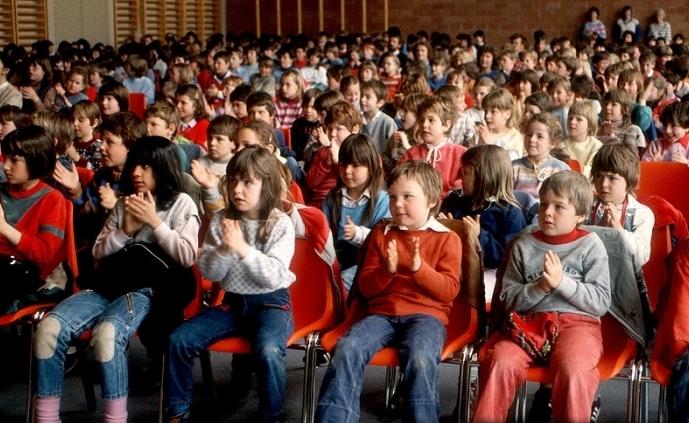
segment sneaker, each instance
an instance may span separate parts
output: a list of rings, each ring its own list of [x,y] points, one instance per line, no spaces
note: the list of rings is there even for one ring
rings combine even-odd
[[[552,392],[551,388],[545,387],[541,387],[535,392],[533,401],[526,421],[533,423],[546,423],[552,421],[552,409],[551,396]]]
[[[596,423],[600,415],[601,407],[602,403],[601,402],[601,396],[599,396],[593,401],[592,405],[592,409],[591,414],[590,423]]]

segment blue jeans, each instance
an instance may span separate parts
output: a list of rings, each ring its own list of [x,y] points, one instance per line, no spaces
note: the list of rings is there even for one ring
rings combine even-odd
[[[338,341],[331,364],[327,370],[321,386],[320,396],[316,412],[316,420],[320,422],[357,422],[359,418],[360,398],[364,369],[376,352],[389,345],[398,347],[400,366],[404,376],[402,388],[408,409],[406,413],[410,421],[425,422],[439,421],[439,409],[438,376],[441,350],[446,336],[446,329],[440,321],[433,317],[420,314],[399,317],[379,315],[371,315],[358,322]]]
[[[63,387],[65,355],[71,343],[87,330],[94,328],[91,346],[102,373],[102,397],[107,400],[120,398],[128,395],[128,366],[126,350],[130,336],[135,332],[150,310],[152,291],[149,287],[137,291],[128,293],[111,302],[96,292],[88,290],[72,295],[57,305],[43,320],[39,325],[36,333],[34,353],[36,358],[36,377],[35,394],[40,397],[61,396]]]
[[[171,335],[168,357],[168,376],[166,385],[168,412],[171,416],[183,414],[189,409],[192,401],[193,376],[192,371],[195,358],[210,345],[220,339],[233,335],[249,337],[255,358],[258,380],[258,390],[262,417],[266,420],[274,420],[282,417],[286,374],[285,352],[287,339],[291,334],[293,326],[288,289],[281,289],[272,293],[251,295],[226,294],[225,305],[209,309],[178,327]]]
[[[675,363],[668,386],[668,413],[672,421],[681,422],[689,422],[689,350]]]

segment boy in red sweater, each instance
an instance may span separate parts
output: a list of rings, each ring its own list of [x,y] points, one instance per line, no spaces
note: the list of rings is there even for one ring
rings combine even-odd
[[[391,344],[398,348],[400,367],[403,372],[403,391],[409,420],[426,422],[439,421],[438,371],[441,350],[445,339],[450,307],[459,290],[461,246],[459,237],[433,218],[439,204],[442,183],[438,174],[429,164],[419,161],[410,161],[394,169],[388,182],[392,222],[379,224],[371,231],[365,260],[355,285],[364,301],[368,315],[353,325],[339,341],[322,384],[316,420],[322,422],[357,421],[359,416],[359,399],[365,366],[378,351]]]

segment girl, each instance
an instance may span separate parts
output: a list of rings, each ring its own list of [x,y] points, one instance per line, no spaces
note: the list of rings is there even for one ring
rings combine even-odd
[[[595,155],[602,145],[601,141],[594,137],[598,128],[598,117],[592,104],[588,101],[580,101],[574,103],[570,109],[568,116],[568,121],[569,137],[563,144],[563,151],[570,157],[578,161],[581,167],[581,173],[587,177],[590,175],[591,166]]]
[[[570,169],[567,164],[555,158],[550,154],[553,149],[558,147],[562,140],[562,130],[557,119],[547,112],[532,116],[525,125],[525,142],[526,156],[512,161],[512,165],[514,180],[514,189],[527,193],[537,200],[541,183],[551,175],[560,171]]]
[[[646,142],[643,133],[639,127],[631,123],[631,115],[632,99],[628,93],[614,89],[607,92],[603,99],[603,124],[599,131],[598,138],[605,144],[615,142],[622,142],[631,148],[635,151],[640,152],[646,147]]]
[[[19,89],[23,99],[22,111],[28,114],[44,108],[43,99],[50,88],[52,84],[53,75],[49,59],[35,56],[31,56],[23,61],[25,68],[22,73],[26,78],[22,83]]]
[[[391,52],[387,52],[382,56],[379,63],[383,70],[380,79],[386,87],[387,93],[385,101],[388,103],[393,102],[395,96],[401,89],[402,81],[400,60],[398,56]]]
[[[507,150],[512,160],[522,157],[524,152],[524,140],[522,135],[517,129],[513,127],[513,117],[514,101],[512,96],[506,89],[498,89],[487,94],[481,102],[485,114],[484,123],[477,124],[477,131],[479,143],[484,144],[492,144],[500,146]]]
[[[68,210],[67,205],[61,194],[40,180],[52,174],[56,160],[53,139],[47,130],[38,126],[30,125],[15,130],[2,139],[1,145],[4,157],[3,170],[7,179],[6,183],[0,184],[0,272],[4,281],[2,294],[0,296],[0,315],[13,311],[17,308],[13,303],[18,300],[23,305],[27,303],[27,295],[36,293],[45,278],[63,259],[62,251]],[[57,290],[51,290],[51,294],[59,296],[64,292],[64,285]],[[41,295],[39,291],[39,298],[33,300],[49,300],[48,296]],[[49,292],[45,286],[41,291]]]
[[[493,80],[487,77],[481,77],[474,86],[472,91],[473,97],[472,99],[475,106],[467,110],[466,112],[474,122],[482,122],[485,116],[485,112],[482,106],[482,99],[497,87],[496,86]]]
[[[98,92],[97,101],[104,118],[115,114],[119,112],[126,112],[129,108],[129,101],[128,90],[121,84],[115,81],[111,81],[101,86]]]
[[[291,219],[279,209],[284,190],[279,161],[268,151],[255,145],[240,150],[230,161],[227,172],[227,208],[218,212],[213,216],[200,257],[199,264],[201,271],[206,278],[219,283],[226,292],[223,306],[211,308],[177,328],[171,336],[168,356],[167,401],[169,422],[178,422],[187,420],[192,399],[193,378],[192,369],[195,357],[216,340],[235,334],[249,333],[257,365],[261,421],[278,421],[282,418],[284,389],[286,381],[285,351],[287,338],[293,329],[288,287],[296,280],[289,267],[294,250],[295,234]]]
[[[516,93],[515,98],[516,99],[514,113],[515,115],[514,122],[521,122],[524,115],[525,101],[527,97],[538,91],[540,87],[538,74],[535,71],[528,69],[516,73],[516,84],[515,89]]]
[[[83,290],[60,303],[38,326],[34,340],[37,377],[35,406],[37,422],[57,422],[63,382],[65,356],[71,342],[92,327],[93,335],[90,343],[102,374],[102,393],[104,400],[105,422],[125,422],[128,384],[126,349],[129,338],[147,318],[149,332],[139,331],[142,341],[158,350],[175,324],[182,320],[182,311],[194,293],[194,280],[191,268],[197,257],[199,218],[197,209],[190,197],[181,192],[182,177],[175,147],[163,137],[145,137],[132,144],[123,173],[123,192],[127,195],[118,201],[93,246],[93,254],[99,264],[87,290]]]
[[[293,123],[302,113],[302,99],[304,83],[300,73],[294,69],[290,69],[282,73],[280,80],[278,97],[275,103],[276,117],[279,127],[290,129]]]
[[[318,114],[315,107],[315,102],[321,91],[316,88],[311,88],[306,91],[302,98],[302,105],[303,115],[293,122],[291,129],[292,149],[296,155],[298,161],[305,161],[304,154],[305,147],[308,145],[313,136],[314,131],[316,131],[320,123]]]
[[[11,105],[5,105],[0,108],[0,141],[11,132],[20,127],[26,126],[32,122],[29,117],[23,113],[19,107]]]
[[[206,135],[209,124],[209,116],[206,110],[202,91],[195,85],[187,84],[179,87],[176,92],[176,105],[181,123],[180,128],[181,135],[194,143],[206,148]]]
[[[59,112],[68,109],[78,102],[84,100],[89,100],[86,94],[87,82],[87,70],[83,67],[76,67],[69,72],[63,86],[63,83],[58,81],[46,94],[44,101],[44,105],[47,109]]]
[[[358,78],[361,83],[376,79],[378,79],[378,70],[374,62],[370,60],[365,60],[361,65],[358,72]]]
[[[551,109],[549,96],[545,93],[541,91],[536,91],[524,100],[524,114],[523,119],[528,119],[532,116],[541,113],[546,112]]]
[[[422,94],[414,94],[404,98],[400,107],[401,128],[393,133],[393,134],[388,140],[386,151],[382,155],[384,174],[389,175],[392,171],[405,152],[418,143],[416,133],[417,131],[418,109],[421,103],[428,97]]]
[[[336,252],[342,271],[342,277],[347,290],[351,288],[356,271],[359,249],[373,226],[384,218],[390,217],[388,209],[388,194],[384,189],[383,172],[376,147],[368,136],[360,134],[354,134],[347,137],[339,149],[337,185],[330,191],[323,204],[323,211],[327,218],[334,235]]]
[[[513,191],[513,174],[508,154],[503,148],[493,145],[480,145],[468,149],[461,158],[463,189],[451,192],[441,205],[441,217],[461,219],[469,226],[472,235],[479,239],[483,253],[483,263],[485,268],[484,281],[486,285],[486,300],[490,303],[495,283],[495,273],[502,260],[508,243],[526,226],[526,222]]]
[[[656,139],[657,135],[650,107],[645,105],[647,101],[643,75],[638,71],[634,69],[628,69],[621,72],[617,81],[617,86],[618,90],[626,92],[630,95],[632,102],[630,114],[631,122],[642,130],[646,141],[650,142]]]

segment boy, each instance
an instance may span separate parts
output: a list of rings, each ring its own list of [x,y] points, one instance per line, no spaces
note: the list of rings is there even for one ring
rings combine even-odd
[[[417,115],[418,117],[417,126],[419,130],[420,143],[407,150],[400,160],[400,164],[412,160],[424,160],[439,172],[442,182],[442,191],[441,198],[445,197],[452,189],[461,188],[461,157],[467,149],[463,146],[449,142],[447,137],[454,121],[453,107],[450,101],[445,98],[437,96],[426,99],[419,107]]]
[[[547,89],[548,93],[551,98],[551,102],[552,108],[551,112],[559,121],[563,129],[563,133],[565,138],[569,136],[567,128],[567,119],[569,110],[574,102],[574,94],[572,91],[571,84],[567,78],[560,76],[550,81],[547,85]]]
[[[406,410],[410,420],[422,422],[439,420],[438,365],[446,334],[443,326],[448,323],[449,308],[459,289],[459,272],[461,257],[461,244],[458,236],[446,228],[433,217],[440,204],[441,182],[438,173],[426,162],[412,161],[397,167],[390,176],[389,183],[391,222],[378,224],[371,232],[364,262],[356,282],[358,290],[367,307],[367,315],[352,326],[339,341],[323,382],[317,409],[316,421],[331,422],[355,421],[359,414],[359,399],[365,366],[376,352],[390,344],[398,348],[401,368],[404,376]]]
[[[249,122],[249,117],[247,109],[247,100],[251,92],[251,86],[247,84],[242,84],[237,87],[230,93],[229,97],[231,108],[225,108],[225,114],[232,114],[228,112],[231,110],[235,117],[243,123]]]
[[[225,115],[221,115],[211,121],[207,131],[208,145],[208,154],[193,162],[192,163],[192,174],[199,183],[193,170],[197,163],[201,165],[218,177],[225,175],[227,166],[234,153],[236,147],[233,140],[233,135],[240,125],[240,121],[233,117]]]
[[[610,305],[611,295],[607,253],[601,240],[594,234],[578,228],[586,219],[592,203],[591,186],[584,176],[571,171],[562,171],[545,180],[540,190],[539,227],[534,232],[523,234],[515,240],[508,255],[499,298],[508,312],[538,316],[547,313],[559,320],[559,335],[550,356],[549,367],[554,376],[552,407],[555,421],[589,422],[592,401],[598,385],[597,365],[602,353],[600,317],[606,313]],[[482,351],[479,370],[480,392],[474,419],[477,423],[505,421],[516,390],[525,381],[528,368],[535,360],[509,335],[502,331],[492,334]]]
[[[453,105],[453,110],[455,114],[455,119],[448,137],[450,142],[457,144],[466,146],[470,144],[476,135],[476,126],[469,113],[465,113],[467,107],[465,98],[466,98],[464,87],[452,85],[446,85],[441,87],[436,91],[436,95],[447,99],[451,101]]]
[[[640,203],[633,194],[637,187],[640,175],[640,169],[638,156],[635,151],[620,143],[606,144],[600,148],[594,157],[591,169],[592,180],[595,188],[596,196],[590,215],[588,224],[611,227],[621,232],[628,248],[634,255],[642,266],[650,259],[652,233],[654,225],[654,216],[650,208]]]
[[[182,136],[177,134],[177,130],[179,126],[179,120],[176,108],[163,101],[159,101],[147,108],[144,114],[144,121],[146,125],[146,131],[148,136],[160,136],[166,138],[175,144],[182,171],[188,173],[190,169],[189,156],[186,152],[185,148],[196,149],[198,154],[198,147],[190,147],[195,145]]]
[[[432,76],[428,80],[428,84],[431,89],[435,92],[440,88],[446,85],[447,81],[447,77],[446,72],[449,65],[449,60],[446,53],[438,53],[433,56],[430,61]]]
[[[101,119],[100,110],[96,103],[86,100],[84,100],[77,103],[72,107],[71,116],[74,125],[75,135],[74,146],[79,156],[79,160],[76,161],[76,165],[85,168],[95,170],[101,167],[101,162],[100,147],[101,141],[95,137],[95,129],[100,125]]]
[[[258,73],[254,74],[251,78],[252,92],[264,92],[273,97],[276,93],[276,80],[273,74],[273,60],[267,57],[265,57],[260,60]]]
[[[660,121],[663,126],[664,136],[651,142],[641,158],[645,161],[673,161],[683,163],[689,163],[689,103],[685,102],[675,102],[666,107],[660,116]]]
[[[385,86],[380,80],[371,80],[361,84],[361,98],[360,102],[363,121],[362,133],[370,136],[381,154],[385,151],[387,141],[396,130],[397,126],[394,119],[379,110],[384,105],[387,91]]]

